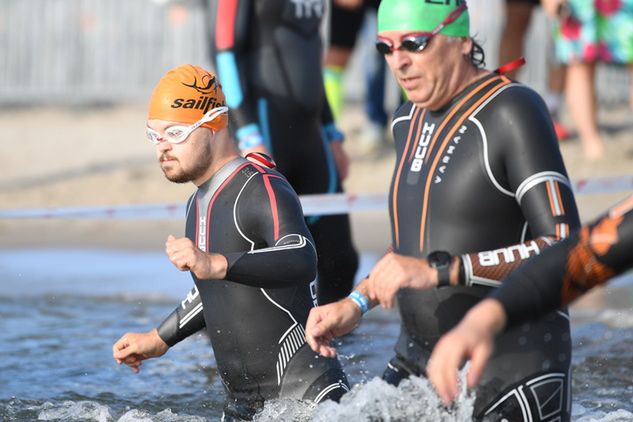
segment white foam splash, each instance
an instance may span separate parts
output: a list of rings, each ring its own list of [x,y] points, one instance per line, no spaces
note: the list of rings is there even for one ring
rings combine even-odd
[[[117,422],[206,422],[208,419],[198,416],[180,415],[173,413],[170,409],[166,409],[154,415],[149,412],[136,409],[134,409],[127,412],[119,418]]]
[[[272,400],[265,403],[264,409],[255,415],[253,421],[258,422],[306,422],[312,420],[312,415],[316,406],[310,402],[294,399],[289,399],[286,398],[282,399]]]
[[[46,401],[41,407],[42,409],[38,415],[38,420],[64,420],[68,421],[81,420],[86,420],[100,422],[109,422],[113,420],[108,407],[92,401],[65,401],[61,404],[56,405]]]
[[[633,413],[630,412],[623,409],[621,409],[611,412],[603,412],[592,410],[593,411],[588,411],[586,415],[580,416],[576,414],[573,414],[574,421],[579,422],[629,422],[633,420]],[[575,406],[574,410],[577,410]]]
[[[78,421],[111,422],[116,420],[118,422],[207,422],[206,418],[198,416],[180,415],[172,412],[171,409],[166,409],[154,414],[145,410],[133,409],[128,411],[118,419],[113,418],[108,407],[93,401],[65,401],[60,404],[55,404],[48,402],[42,404],[41,409],[38,415],[38,420],[49,421],[55,421],[59,420],[68,421]]]
[[[260,422],[283,422],[287,421],[300,422],[306,421],[322,422],[345,421],[425,421],[434,422],[471,420],[475,396],[467,394],[466,389],[462,388],[454,406],[448,409],[444,407],[432,387],[427,380],[415,377],[403,380],[397,388],[376,377],[364,384],[356,384],[350,392],[344,395],[339,404],[328,400],[316,407],[306,402],[284,399],[271,401],[266,404],[264,410],[256,415],[254,420]]]

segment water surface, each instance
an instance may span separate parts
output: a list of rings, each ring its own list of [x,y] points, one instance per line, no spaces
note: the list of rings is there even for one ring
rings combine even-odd
[[[210,345],[203,335],[194,335],[171,349],[163,358],[145,362],[139,375],[113,362],[111,344],[127,331],[146,331],[156,326],[191,288],[190,275],[175,270],[161,252],[134,252],[99,250],[40,250],[0,250],[0,421],[42,420],[135,421],[215,421],[221,416],[223,392]],[[448,412],[442,409],[427,383],[417,378],[396,389],[377,379],[391,355],[398,330],[398,316],[392,311],[372,310],[354,334],[341,339],[339,346],[340,356],[350,382],[357,385],[341,405],[327,403],[315,408],[304,403],[284,400],[270,403],[258,420],[283,421],[320,420],[324,421],[381,420],[462,421],[471,413],[473,398],[463,393],[456,408]],[[573,368],[574,420],[623,421],[633,419],[633,275],[622,278],[607,290],[594,310],[578,309],[573,312],[573,333],[574,351]],[[365,273],[376,257],[365,255],[362,260],[364,267],[359,273]]]

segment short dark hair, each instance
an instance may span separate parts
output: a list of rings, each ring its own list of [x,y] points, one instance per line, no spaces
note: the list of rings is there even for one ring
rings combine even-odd
[[[481,68],[485,67],[485,54],[483,48],[475,38],[471,37],[472,42],[473,44],[469,56],[471,63],[477,68]]]

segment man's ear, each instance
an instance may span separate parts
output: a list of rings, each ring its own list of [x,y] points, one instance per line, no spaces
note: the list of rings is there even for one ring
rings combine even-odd
[[[470,56],[471,52],[473,48],[473,39],[470,37],[464,37],[462,38],[461,49],[462,55],[466,56]]]

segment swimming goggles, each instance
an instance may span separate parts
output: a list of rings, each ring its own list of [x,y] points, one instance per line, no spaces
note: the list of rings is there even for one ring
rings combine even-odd
[[[228,107],[222,106],[210,110],[206,113],[203,116],[200,120],[189,126],[183,125],[173,125],[164,130],[164,135],[162,135],[158,132],[146,126],[146,134],[149,141],[156,145],[163,141],[166,141],[172,144],[178,144],[184,142],[192,132],[205,123],[212,121],[224,113],[228,112]]]
[[[467,8],[466,2],[464,2],[450,13],[432,32],[415,32],[403,35],[401,38],[399,47],[395,48],[392,41],[388,38],[378,35],[375,45],[378,52],[384,55],[391,55],[395,49],[402,51],[414,52],[420,52],[424,50],[434,35],[435,37],[443,28],[456,20]]]

